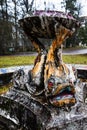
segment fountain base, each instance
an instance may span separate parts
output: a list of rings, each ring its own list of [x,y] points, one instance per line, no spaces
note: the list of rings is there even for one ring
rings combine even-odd
[[[25,91],[16,89],[15,88],[11,88],[7,93],[0,96],[0,127],[2,128],[4,127],[11,130],[20,130],[18,129],[27,130],[66,130],[83,130],[81,129],[86,130],[87,128],[87,104],[83,101],[82,103],[83,97],[83,93],[81,96],[81,91],[77,92],[77,97],[80,95],[81,102],[77,102],[74,106],[72,106],[70,110],[66,105],[64,108],[53,107],[52,105],[48,105],[45,101],[44,104],[40,99],[32,97],[30,94]],[[84,89],[84,85],[81,84],[81,88],[83,87]],[[85,89],[87,86],[87,85],[85,85]],[[77,84],[79,84],[78,82]],[[79,127],[80,125],[80,129]]]

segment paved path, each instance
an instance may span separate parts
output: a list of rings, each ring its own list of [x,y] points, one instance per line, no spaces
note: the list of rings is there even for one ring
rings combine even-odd
[[[87,49],[81,49],[73,50],[69,49],[67,50],[63,50],[63,54],[66,55],[72,55],[83,54],[87,54]],[[36,56],[37,54],[37,52],[21,52],[17,54],[14,55],[19,56],[25,55],[24,56],[30,55],[31,56]]]
[[[83,54],[87,54],[87,49],[80,49],[76,50],[63,50],[63,54],[66,55],[74,55]]]

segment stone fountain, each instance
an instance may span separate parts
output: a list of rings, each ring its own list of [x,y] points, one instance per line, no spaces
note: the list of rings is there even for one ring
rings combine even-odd
[[[68,37],[72,36],[75,31],[80,27],[80,23],[74,18],[69,14],[66,14],[62,12],[54,11],[35,11],[33,14],[28,16],[23,19],[19,20],[19,22],[24,31],[28,37],[31,41],[38,53],[38,55],[35,60],[34,67],[30,70],[29,70],[27,74],[23,70],[19,70],[14,73],[13,76],[12,83],[13,81],[13,87],[6,93],[1,95],[0,98],[0,121],[2,129],[6,128],[12,130],[86,130],[87,128],[87,105],[86,107],[87,92],[86,94],[87,87],[86,83],[82,83],[77,77],[76,72],[73,68],[72,66],[68,65],[65,64],[62,59],[62,55],[61,46]],[[45,38],[52,39],[52,43],[48,50],[45,46],[45,43],[41,43],[39,39],[40,38]]]

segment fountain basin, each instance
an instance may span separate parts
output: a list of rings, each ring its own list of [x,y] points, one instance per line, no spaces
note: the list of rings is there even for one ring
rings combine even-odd
[[[80,26],[80,23],[73,17],[69,14],[63,13],[64,12],[54,11],[44,11],[40,10],[42,11],[36,11],[31,15],[27,16],[23,19],[19,20],[19,23],[27,35],[36,36],[34,37],[41,38],[47,38],[52,39],[56,37],[56,33],[58,33],[60,27],[63,26],[73,32]]]

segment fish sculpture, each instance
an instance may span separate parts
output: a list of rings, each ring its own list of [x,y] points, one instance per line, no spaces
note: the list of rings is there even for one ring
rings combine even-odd
[[[33,66],[32,70],[29,71],[28,76],[28,83],[27,87],[28,91],[32,96],[36,97],[41,95],[45,98],[47,103],[52,105],[56,107],[69,106],[71,106],[75,104],[76,103],[75,94],[75,86],[74,84],[75,80],[75,76],[73,71],[71,67],[71,69],[64,63],[62,59],[62,55],[61,46],[68,37],[72,36],[75,31],[79,28],[80,24],[76,19],[69,14],[57,11],[36,11],[32,13],[34,14],[28,16],[23,19],[19,20],[19,22],[24,31],[28,37],[31,41],[38,53],[38,55],[35,60],[34,66]],[[45,43],[40,43],[42,42],[38,39],[40,38],[45,38],[52,39],[52,42],[48,50],[45,46]]]

